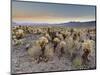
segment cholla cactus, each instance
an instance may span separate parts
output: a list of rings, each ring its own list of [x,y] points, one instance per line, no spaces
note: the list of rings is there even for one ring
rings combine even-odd
[[[58,33],[55,35],[61,40],[63,40],[64,39],[62,34]]]
[[[45,57],[44,61],[52,60],[54,55],[54,51],[53,47],[49,46],[51,45],[49,43],[45,48],[44,55],[46,58]]]
[[[41,48],[40,51],[42,52],[41,55],[40,59],[41,61],[44,57],[44,52],[45,54],[44,50],[45,52],[45,48],[48,43],[49,42],[47,38],[43,36],[44,37],[40,37],[37,41],[36,39],[36,45],[40,47]]]
[[[66,42],[65,41],[61,41],[59,44],[60,47],[65,47],[66,46]]]
[[[16,36],[14,35],[12,35],[12,39],[16,39]]]
[[[65,41],[67,45],[67,49],[70,50],[71,50],[72,47],[73,49],[73,43],[74,45],[73,41],[74,41],[72,37],[70,36],[69,38],[65,39]]]
[[[89,61],[88,56],[89,58],[89,54],[91,54],[91,52],[93,49],[93,41],[91,40],[84,40],[84,43],[82,45],[83,54],[82,55],[82,60],[83,64],[85,64]]]
[[[58,54],[59,59],[64,53],[65,55],[66,47],[66,42],[64,41],[60,41],[60,42],[58,46],[58,53],[57,51]]]
[[[36,42],[37,45],[41,46],[41,49],[43,47],[49,42],[47,38],[45,37],[40,37]]]
[[[23,37],[24,35],[24,31],[22,29],[18,29],[15,33],[17,39],[19,39]]]
[[[17,40],[18,39],[14,39],[12,43],[14,45],[19,45],[23,44],[23,41],[25,40],[21,39]]]
[[[42,54],[41,47],[36,45],[32,46],[32,47],[28,49],[28,53],[32,58],[34,60],[39,60],[40,55]]]
[[[38,28],[37,30],[37,34],[41,34],[43,32],[42,29]]]
[[[51,38],[49,34],[47,33],[46,32],[44,36],[50,41],[51,41]]]
[[[93,48],[94,41],[92,40],[84,40],[84,44],[83,42],[82,47],[83,49],[87,49],[91,51]]]
[[[60,41],[60,39],[56,37],[56,38],[53,39],[54,49],[54,53],[55,51],[55,50]]]
[[[78,50],[80,46],[80,43],[76,40],[72,40],[74,39],[70,36],[69,38],[65,39],[66,43],[66,51],[70,56],[71,57],[72,57],[74,52],[76,51],[74,50]]]

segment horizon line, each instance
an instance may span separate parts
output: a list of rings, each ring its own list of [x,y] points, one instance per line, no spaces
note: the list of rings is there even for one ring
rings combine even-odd
[[[90,20],[88,21],[70,21],[66,22],[68,21],[64,22],[55,23],[45,22],[38,22],[26,21],[28,22],[22,21],[13,21],[11,22],[18,23],[30,23],[43,24],[59,24],[64,23],[77,22],[82,22],[80,23],[84,22],[88,22],[97,21],[95,20]]]

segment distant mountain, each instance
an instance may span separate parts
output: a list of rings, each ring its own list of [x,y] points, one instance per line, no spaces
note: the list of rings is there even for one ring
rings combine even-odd
[[[20,26],[18,25],[26,26],[32,26],[37,25],[35,26],[46,25],[50,25],[47,23],[38,23],[26,22],[12,22],[12,26]]]
[[[71,27],[86,27],[95,26],[96,25],[96,21],[90,21],[88,22],[75,22],[63,23],[60,25]]]
[[[25,25],[30,26],[61,26],[74,27],[86,27],[95,26],[96,25],[96,21],[90,21],[86,22],[72,22],[62,23],[56,24],[42,23],[35,23],[29,22],[31,23],[27,23],[23,22],[25,23],[12,22],[12,26],[17,26],[15,25],[19,26],[17,25],[27,26]]]

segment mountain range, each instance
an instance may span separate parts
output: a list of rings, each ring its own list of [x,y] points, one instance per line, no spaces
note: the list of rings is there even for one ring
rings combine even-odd
[[[43,23],[31,23],[33,22],[28,23],[24,22],[25,23],[12,22],[12,26],[16,26],[20,25],[24,26],[28,25],[26,26],[62,26],[75,27],[86,27],[95,26],[96,25],[96,21],[90,21],[86,22],[69,22],[56,24],[55,22],[55,24]]]

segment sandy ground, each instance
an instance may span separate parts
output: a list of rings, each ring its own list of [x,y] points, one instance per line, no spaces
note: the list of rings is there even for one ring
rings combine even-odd
[[[52,61],[50,61],[46,62],[48,63],[44,62],[37,63],[32,60],[32,57],[29,56],[25,47],[25,46],[33,40],[33,41],[37,39],[34,39],[39,37],[40,36],[27,35],[24,39],[24,43],[20,45],[14,46],[13,44],[12,47],[12,53],[11,57],[12,55],[12,61],[11,59],[12,63],[11,65],[13,66],[11,67],[12,69],[11,68],[12,73],[16,74],[14,73],[26,73],[35,72],[39,72],[54,71],[67,70],[71,70],[80,69],[82,68],[77,68],[73,67],[72,62],[69,60],[71,59],[66,56],[61,57],[61,59],[57,59],[59,58],[55,55]],[[95,68],[95,52],[91,52],[93,53],[91,57],[90,55],[90,62],[87,68],[86,69],[94,68],[93,69]]]

